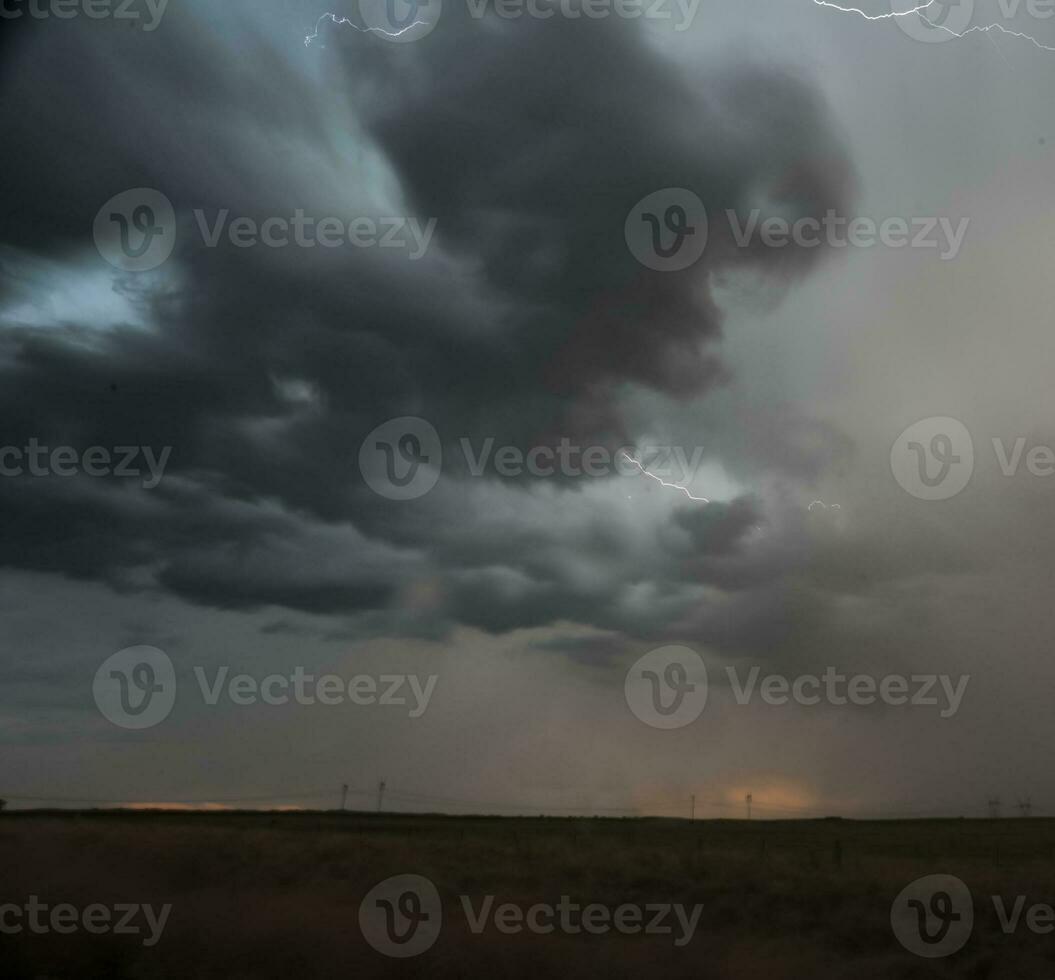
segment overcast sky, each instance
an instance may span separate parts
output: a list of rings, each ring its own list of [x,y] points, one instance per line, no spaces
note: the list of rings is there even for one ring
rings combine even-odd
[[[0,122],[9,149],[0,186],[0,446],[73,447],[76,472],[2,476],[0,797],[146,801],[263,799],[275,804],[337,806],[342,782],[367,806],[384,778],[392,808],[635,809],[712,816],[737,814],[747,792],[766,815],[946,813],[983,816],[989,796],[1055,813],[1051,766],[1055,556],[1054,479],[1033,447],[1055,446],[1051,254],[1055,55],[1010,30],[1055,47],[1055,23],[977,0],[969,26],[1006,26],[938,40],[923,27],[820,7],[811,0],[703,0],[689,23],[669,1],[657,19],[474,16],[467,0],[443,0],[438,20],[407,40],[361,30],[382,6],[336,8],[298,0],[179,0],[152,29],[111,19],[23,20],[6,48]],[[738,704],[726,668],[745,678],[756,665],[762,675],[969,676],[954,714],[933,705]],[[437,677],[421,716],[395,704],[208,704],[194,675],[236,674]],[[628,706],[624,678],[640,656],[675,643],[700,654],[711,682],[705,710],[677,730],[644,724]],[[136,731],[110,722],[92,694],[96,670],[114,653],[140,644],[158,648],[175,664],[177,703],[160,723]],[[933,417],[958,419],[974,443],[970,482],[946,499],[923,499],[892,473],[892,447],[909,425]],[[652,479],[625,464],[594,475],[472,472],[483,446],[556,449],[562,442],[607,453],[677,446],[693,470]],[[726,212],[741,220],[772,217],[902,218],[936,246],[740,245]],[[640,262],[626,236],[643,198],[672,187],[690,190],[707,213],[706,246],[687,268],[670,272]],[[220,218],[291,219],[298,209],[315,219],[368,217],[404,246],[205,243]],[[96,221],[111,222],[117,194],[155,189],[173,206],[166,260],[143,272],[118,268]],[[410,443],[383,429],[400,464],[430,449],[429,490],[405,500],[387,492],[377,427],[407,416],[429,423]],[[86,473],[84,449],[138,446],[142,477]],[[1017,440],[1024,440],[1016,473],[1001,472]],[[170,448],[154,486],[145,469]]]

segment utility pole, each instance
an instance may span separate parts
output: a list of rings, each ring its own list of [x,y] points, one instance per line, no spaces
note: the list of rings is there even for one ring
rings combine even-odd
[[[747,810],[747,819],[750,820],[751,816],[752,794],[748,793],[745,797],[745,801]]]
[[[1024,801],[1020,800],[1018,804],[1018,808],[1022,817],[1029,817],[1031,814],[1032,805],[1031,798],[1027,797]]]
[[[989,815],[991,819],[999,819],[1001,802],[998,796],[988,799]]]
[[[383,798],[385,789],[385,780],[380,780],[378,788],[377,813],[382,811]]]
[[[349,787],[346,783],[342,785],[341,811],[346,811],[346,806]]]
[[[695,802],[696,798],[694,793],[691,797],[690,812],[690,820],[695,820]]]

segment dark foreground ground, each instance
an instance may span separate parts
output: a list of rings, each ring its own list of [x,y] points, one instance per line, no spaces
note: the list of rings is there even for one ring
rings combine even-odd
[[[465,977],[677,977],[782,980],[950,978],[1048,978],[1055,975],[1055,933],[1048,934],[1044,912],[1022,913],[1013,932],[1003,932],[993,895],[1011,909],[1023,894],[1024,907],[1055,901],[1055,821],[1038,819],[860,822],[837,820],[782,822],[418,817],[328,813],[202,813],[112,812],[0,814],[0,925],[23,927],[21,933],[0,932],[0,976],[8,978],[174,978],[236,978]],[[670,903],[703,906],[695,934],[680,948],[671,934],[501,932],[491,918],[477,935],[469,929],[461,895],[477,910],[490,894],[497,905],[575,902],[608,907]],[[964,948],[944,958],[924,958],[903,949],[891,931],[891,902],[910,881],[936,872],[956,875],[970,887],[975,922]],[[378,952],[364,939],[359,905],[376,883],[396,874],[417,874],[434,883],[442,904],[442,925],[431,948],[400,960]],[[159,939],[150,946],[142,912],[125,924],[138,933],[112,934],[127,905],[172,906]],[[39,932],[30,929],[30,896],[48,910],[36,913]],[[395,904],[414,914],[426,909],[403,896]],[[412,952],[413,941],[389,947]]]

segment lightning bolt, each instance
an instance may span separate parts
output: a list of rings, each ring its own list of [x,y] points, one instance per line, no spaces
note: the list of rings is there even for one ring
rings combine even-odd
[[[707,498],[694,496],[684,485],[666,482],[650,472],[636,459],[624,451],[622,455],[636,467],[641,474],[655,481],[664,487],[677,490],[684,494],[687,498],[695,502],[710,504],[712,502]],[[808,506],[807,510],[811,512],[818,508],[828,511],[842,511],[842,506],[836,503],[828,504],[820,500],[813,500]],[[760,531],[763,529],[758,525],[754,525],[755,529]]]
[[[314,33],[305,37],[305,46],[309,46],[312,41],[318,38],[321,24],[328,19],[338,26],[347,25],[362,33],[379,33],[389,37],[397,37],[417,26],[427,26],[425,22],[417,20],[406,27],[393,33],[380,28],[361,28],[352,21],[343,17],[339,17],[334,13],[325,13],[317,20]]]
[[[918,13],[933,5],[936,0],[928,0],[926,4],[904,11],[893,11],[889,13],[876,15],[870,15],[857,8],[843,7],[825,0],[813,0],[817,6],[829,7],[847,13],[856,13],[865,19],[871,21],[879,21]]]
[[[669,483],[650,473],[645,469],[639,461],[625,452],[621,454],[629,461],[635,465],[641,474],[657,482],[664,487],[678,490],[691,500],[709,504],[711,501],[707,498],[694,496],[684,486],[677,484]]]
[[[940,0],[931,0],[927,3],[904,11],[894,11],[884,14],[870,15],[857,8],[841,6],[828,0],[813,0],[816,6],[827,7],[847,13],[855,13],[869,21],[878,21],[913,15],[917,15],[932,27],[945,32],[955,38],[963,38],[973,33],[983,33],[988,34],[994,30],[1009,36],[1027,40],[1039,49],[1055,53],[1055,47],[1045,45],[1030,35],[1010,30],[998,24],[980,25],[971,27],[962,32],[957,32],[943,25],[934,23],[921,13]]]

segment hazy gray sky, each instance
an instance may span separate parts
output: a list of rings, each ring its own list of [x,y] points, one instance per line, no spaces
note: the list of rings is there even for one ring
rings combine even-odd
[[[405,44],[319,20],[325,5],[256,0],[171,5],[154,30],[86,17],[21,23],[4,65],[0,123],[8,137],[0,244],[0,445],[172,447],[160,483],[84,474],[0,477],[4,516],[0,796],[154,801],[267,797],[291,805],[336,805],[341,782],[368,792],[385,778],[394,808],[458,807],[453,801],[679,812],[724,815],[750,791],[766,814],[983,813],[989,795],[1055,811],[1055,790],[1042,749],[1055,733],[1050,706],[1055,479],[1029,449],[1055,445],[1049,258],[1055,53],[999,30],[921,41],[910,28],[797,0],[703,0],[687,30],[671,19],[474,18],[470,4],[446,0],[433,30]],[[950,718],[928,705],[737,704],[725,670],[757,667],[762,674],[970,675],[961,705]],[[216,216],[410,217],[435,229],[419,259],[394,248],[206,247],[194,210]],[[395,705],[205,704],[193,673],[436,676],[420,718]],[[554,448],[563,437],[579,446],[700,449],[687,494],[632,472],[595,476],[473,475],[460,444]],[[838,216],[962,229],[953,247],[738,247],[725,214]],[[706,662],[711,692],[701,717],[676,731],[644,725],[628,708],[623,679],[637,658],[668,643],[692,647]],[[168,718],[139,732],[110,724],[92,698],[95,671],[113,653],[142,643],[162,649],[175,665],[178,699]],[[636,261],[623,233],[636,202],[667,187],[691,189],[708,212],[708,245],[690,269],[661,273]],[[173,255],[150,272],[116,270],[92,240],[97,212],[117,194],[140,187],[160,190],[175,208]],[[961,421],[973,440],[974,475],[948,500],[919,500],[891,474],[891,447],[910,424],[937,416]],[[374,492],[359,450],[374,428],[403,415],[427,419],[443,445],[443,472],[427,494],[402,501]],[[969,26],[1001,25],[1055,47],[1055,22],[977,0]],[[1024,439],[1014,475],[999,464]],[[353,2],[337,14],[368,24]]]

